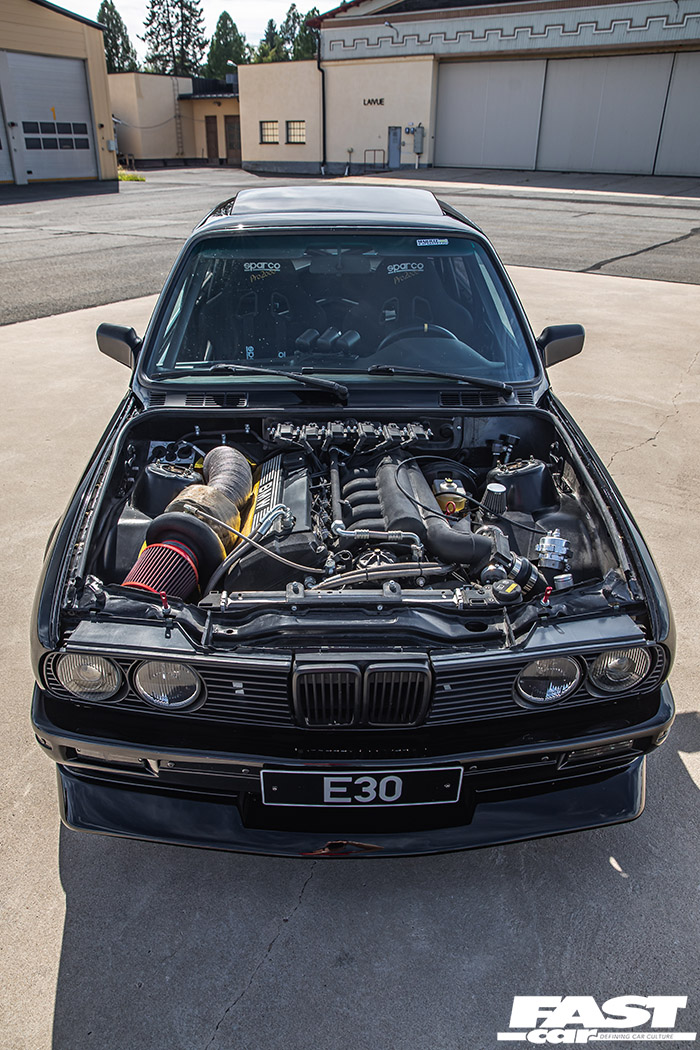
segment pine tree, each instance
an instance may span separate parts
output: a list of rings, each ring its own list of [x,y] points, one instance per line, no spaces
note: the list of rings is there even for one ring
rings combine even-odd
[[[134,72],[139,69],[136,52],[131,42],[125,25],[112,0],[103,0],[98,10],[97,21],[104,26],[104,41],[105,55],[108,73]]]
[[[290,59],[297,60],[311,59],[315,57],[318,45],[318,30],[309,28],[306,24],[306,20],[319,14],[318,9],[314,7],[306,15],[302,15],[295,3],[292,2],[276,36],[281,40],[286,56]],[[260,50],[266,44],[266,56],[279,50],[279,44],[276,51],[270,28],[270,23],[261,43]],[[268,61],[275,61],[279,58],[263,57],[257,60]]]
[[[257,62],[271,62],[284,61],[289,57],[285,48],[284,42],[279,34],[277,27],[273,19],[269,19],[265,33],[261,40],[254,59]]]
[[[283,43],[288,56],[291,58],[293,54],[294,45],[302,23],[302,17],[294,2],[292,3],[288,10],[284,20],[281,24],[279,31],[279,35]]]
[[[204,18],[200,0],[149,0],[143,40],[149,45],[145,63],[149,71],[184,76],[198,75],[206,45],[204,34]]]
[[[274,20],[270,19],[267,24],[265,32],[260,42],[266,44],[271,49],[276,46],[279,36],[276,24]]]
[[[200,0],[178,0],[179,18],[178,51],[178,75],[196,75],[200,73],[204,54],[206,50],[207,41],[204,34],[205,21]]]
[[[319,47],[319,31],[308,26],[307,21],[312,18],[318,16],[319,12],[318,8],[314,7],[301,19],[301,24],[295,37],[291,55],[292,59],[297,60],[306,60],[315,58]]]
[[[240,33],[236,25],[227,11],[223,11],[218,20],[214,34],[211,41],[206,67],[206,75],[210,77],[224,79],[227,73],[231,72],[231,68],[228,64],[229,60],[236,65],[245,64],[248,60],[248,48],[244,34]]]
[[[145,32],[142,39],[149,46],[145,61],[147,70],[156,73],[175,73],[176,59],[176,19],[175,14],[176,0],[149,0],[148,12],[144,22]]]

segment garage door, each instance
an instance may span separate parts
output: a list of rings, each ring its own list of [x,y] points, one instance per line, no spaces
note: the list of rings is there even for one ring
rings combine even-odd
[[[550,60],[548,64],[536,167],[543,170],[640,173],[653,173],[673,55],[657,54],[562,60]]]
[[[17,125],[14,135],[28,181],[64,179],[97,178],[97,169],[93,122],[88,92],[84,63],[80,60],[6,52],[2,63],[3,95],[10,106]]]
[[[436,129],[435,164],[445,166],[453,166],[531,169],[535,167],[538,129],[546,64],[544,60],[497,62],[441,63],[439,74]]]
[[[700,96],[700,53],[690,52],[676,54],[655,173],[657,174],[680,175],[700,175],[700,107],[698,103]]]

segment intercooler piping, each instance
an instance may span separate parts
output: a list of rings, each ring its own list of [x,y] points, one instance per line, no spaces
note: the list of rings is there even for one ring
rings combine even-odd
[[[450,525],[445,518],[421,470],[409,460],[390,454],[382,461],[377,470],[377,477],[385,518],[390,529],[415,532],[431,554],[446,563],[473,566],[487,561],[491,555],[492,543],[490,537],[474,534],[468,521]]]
[[[466,519],[450,524],[443,515],[425,476],[412,459],[389,455],[380,464],[377,475],[385,517],[390,528],[413,528],[424,541],[429,553],[443,562],[463,566],[479,574],[482,583],[489,583],[496,579],[508,578],[519,584],[524,594],[537,593],[545,589],[547,581],[531,562],[510,550],[508,540],[502,530],[494,526],[481,527],[478,532],[472,531],[471,523]]]
[[[467,566],[473,566],[487,559],[491,552],[491,541],[486,537],[477,535],[471,532],[471,527],[467,525],[468,532],[460,527],[461,523],[451,526],[445,519],[429,518],[426,523],[426,544],[429,550],[443,562],[456,563]]]

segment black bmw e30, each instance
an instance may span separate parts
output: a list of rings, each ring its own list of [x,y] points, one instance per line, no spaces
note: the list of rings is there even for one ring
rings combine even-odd
[[[98,347],[133,370],[131,382],[49,543],[32,621],[33,725],[40,745],[57,766],[61,817],[70,828],[195,846],[293,856],[381,856],[465,849],[635,819],[644,807],[646,757],[668,734],[674,711],[668,676],[674,648],[672,616],[655,565],[614,483],[574,422],[550,391],[545,368],[580,352],[585,334],[579,325],[552,326],[535,338],[505,271],[482,231],[427,191],[407,188],[323,186],[244,190],[212,211],[190,237],[171,272],[143,340],[127,327],[100,325]]]

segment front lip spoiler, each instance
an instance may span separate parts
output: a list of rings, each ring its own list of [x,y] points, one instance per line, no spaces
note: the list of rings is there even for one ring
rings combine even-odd
[[[266,855],[321,858],[346,856],[365,857],[416,855],[464,850],[595,828],[632,820],[642,813],[645,796],[645,754],[633,759],[627,764],[594,774],[586,770],[558,781],[547,774],[535,783],[520,783],[494,795],[475,790],[474,801],[466,823],[434,829],[385,833],[362,832],[349,838],[343,831],[271,830],[245,826],[236,802],[236,792],[250,791],[255,775],[247,768],[229,796],[173,789],[153,781],[139,782],[115,775],[92,775],[89,769],[69,768],[54,730],[42,709],[41,690],[35,689],[34,725],[41,742],[57,759],[60,809],[63,822],[72,829],[171,844]],[[652,718],[625,733],[611,733],[577,741],[578,748],[644,736],[655,747],[674,721],[674,703],[668,682],[661,686],[659,708]],[[287,766],[286,760],[267,758],[264,763]],[[77,743],[80,738],[68,734],[65,742]],[[544,741],[536,750],[552,752]],[[443,755],[435,764],[449,760]]]
[[[63,822],[72,829],[169,844],[258,854],[319,859],[338,857],[379,857],[430,854],[476,848],[589,829],[632,820],[642,814],[645,798],[645,756],[640,756],[626,768],[602,779],[569,781],[565,787],[496,800],[478,801],[469,824],[412,833],[368,834],[359,842],[313,832],[263,830],[244,826],[238,809],[233,801],[184,797],[131,786],[87,780],[58,765],[60,809]]]

